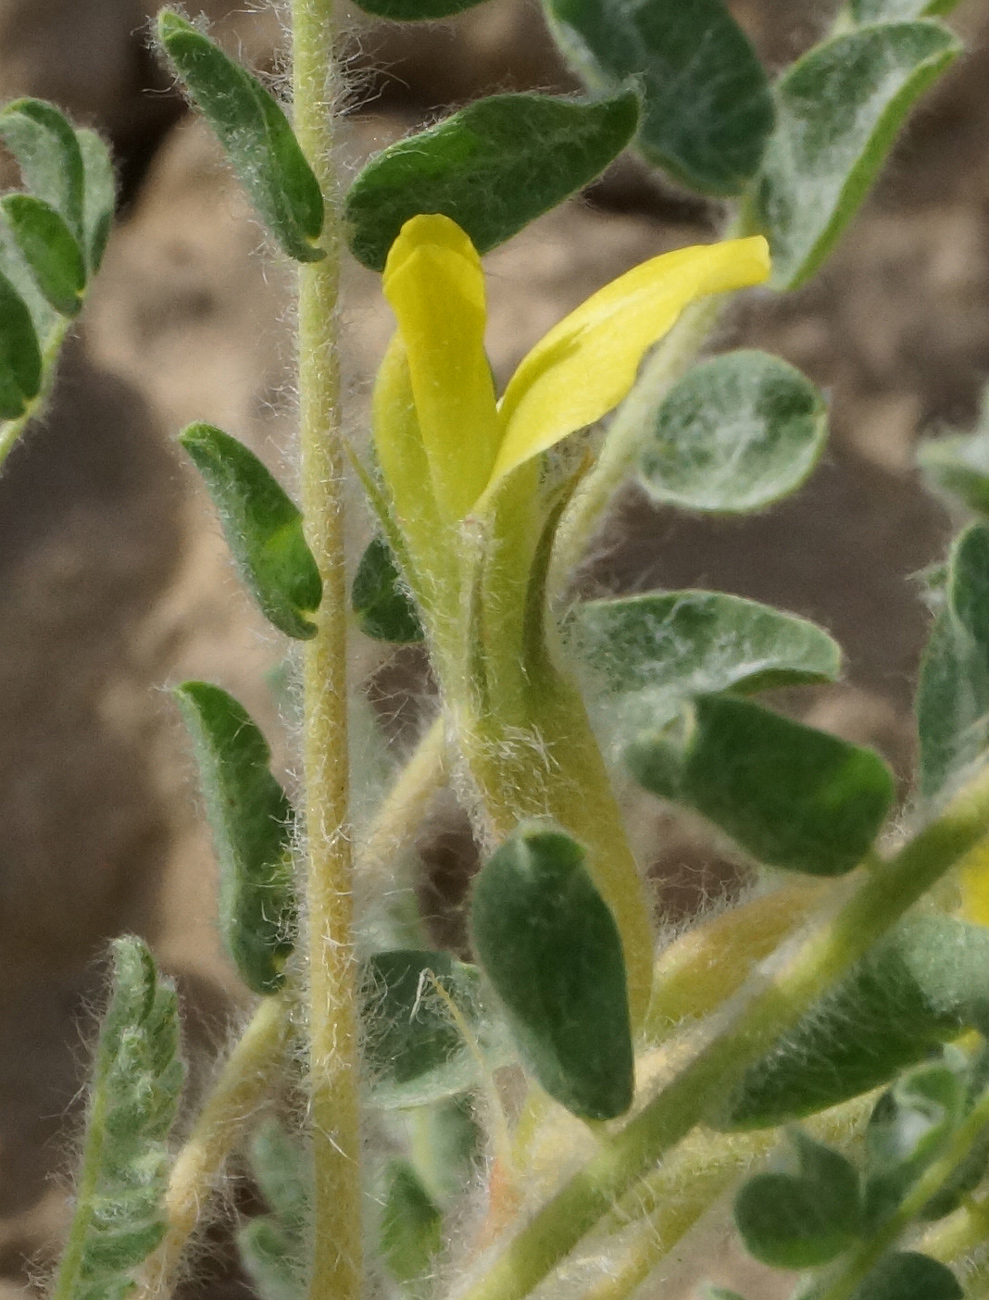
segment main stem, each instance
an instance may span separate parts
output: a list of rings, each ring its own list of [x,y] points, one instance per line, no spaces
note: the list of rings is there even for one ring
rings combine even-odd
[[[308,850],[306,908],[308,930],[310,1115],[314,1166],[312,1254],[309,1300],[359,1300],[363,1270],[360,1162],[359,1068],[352,913],[352,861],[348,822],[348,773],[343,482],[344,451],[340,434],[340,385],[337,328],[341,236],[333,161],[334,21],[331,0],[292,0],[295,131],[325,195],[327,214],[321,241],[327,256],[300,268],[298,318],[301,492],[308,541],[324,581],[316,636],[307,643],[304,668],[304,761]]]

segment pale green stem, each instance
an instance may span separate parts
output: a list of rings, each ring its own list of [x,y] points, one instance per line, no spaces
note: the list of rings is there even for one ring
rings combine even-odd
[[[478,1280],[463,1292],[464,1300],[521,1300],[593,1229],[610,1208],[704,1117],[717,1110],[747,1067],[798,1021],[815,1000],[851,968],[949,868],[983,836],[989,823],[989,774],[986,770],[956,797],[941,816],[889,860],[874,868],[836,913],[814,926],[792,952],[779,954],[767,969],[757,971],[725,1011],[724,1021],[683,1070],[537,1212]]]
[[[31,401],[23,414],[18,418],[5,422],[0,428],[0,467],[30,422],[38,416],[49,395],[54,374],[54,365],[66,336],[74,321],[61,317],[54,327],[46,345],[42,352],[42,388],[38,395]]]
[[[344,547],[343,483],[345,454],[341,434],[338,316],[341,233],[334,160],[335,19],[331,0],[292,0],[294,118],[297,137],[318,179],[328,207],[321,241],[326,257],[300,267],[298,318],[301,492],[307,539],[323,579],[323,599],[317,615],[317,632],[305,649],[303,758],[306,790],[307,877],[306,908],[309,991],[309,1088],[314,1167],[311,1300],[358,1300],[362,1287],[362,1202],[360,1156],[359,1059],[353,924],[352,861],[349,822],[346,655],[347,598]]]
[[[895,1213],[840,1265],[836,1273],[822,1286],[811,1289],[815,1300],[850,1300],[858,1291],[862,1282],[883,1256],[915,1221],[925,1206],[946,1184],[970,1155],[973,1147],[989,1125],[989,1093],[985,1093],[953,1136],[944,1154],[930,1166],[912,1188]]]
[[[556,537],[547,590],[551,601],[563,595],[598,528],[613,497],[634,468],[654,426],[656,412],[674,385],[691,367],[713,331],[726,302],[723,294],[700,299],[686,307],[676,325],[648,358],[635,385],[610,422],[602,449],[592,470],[583,478],[562,518]]]
[[[199,1221],[206,1201],[215,1189],[228,1154],[237,1145],[265,1097],[277,1072],[281,1068],[291,1031],[291,1010],[284,995],[263,998],[248,1026],[228,1058],[172,1168],[165,1203],[168,1233],[145,1269],[147,1280],[141,1291],[142,1300],[157,1300],[171,1295],[184,1250]]]

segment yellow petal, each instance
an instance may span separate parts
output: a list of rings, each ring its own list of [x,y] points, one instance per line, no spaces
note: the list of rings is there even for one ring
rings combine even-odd
[[[547,449],[567,435],[598,420],[621,401],[630,390],[645,352],[673,326],[682,309],[699,296],[739,289],[765,280],[769,273],[768,245],[761,236],[677,250],[643,263],[594,294],[555,327],[525,357],[509,383],[499,408],[503,434],[491,481],[495,483],[521,463]]]
[[[416,566],[416,574],[406,573],[420,601],[428,610],[454,598],[458,579],[456,549],[451,545],[450,526],[440,518],[431,487],[431,477],[417,417],[406,355],[401,338],[396,334],[392,339],[377,374],[372,401],[372,424],[377,460],[389,493],[396,521]]]
[[[490,479],[500,437],[492,378],[484,347],[486,312],[483,273],[478,255],[467,235],[452,220],[440,215],[420,215],[406,222],[388,255],[383,278],[384,293],[394,311],[405,352],[435,498],[442,516],[449,521],[460,519],[471,509]]]

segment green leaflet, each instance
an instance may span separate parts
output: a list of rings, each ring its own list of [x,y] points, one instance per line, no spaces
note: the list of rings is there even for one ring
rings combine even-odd
[[[9,103],[0,113],[0,137],[14,155],[20,167],[25,186],[37,197],[48,203],[61,215],[72,232],[79,239],[83,238],[85,175],[84,160],[77,135],[65,117],[52,105],[38,99],[22,98]]]
[[[408,1286],[424,1278],[442,1243],[442,1215],[411,1164],[404,1160],[391,1160],[386,1167],[383,1200],[379,1226],[379,1243],[384,1261],[389,1271],[398,1282]]]
[[[956,539],[950,555],[943,607],[937,614],[923,659],[916,705],[919,747],[920,791],[925,800],[934,803],[947,795],[989,748],[989,525],[973,524]]]
[[[23,257],[31,269],[39,289],[50,304],[63,315],[73,317],[81,310],[86,286],[86,267],[78,241],[60,214],[48,203],[31,195],[16,193],[5,195],[0,202],[4,216]]]
[[[850,1300],[963,1300],[964,1291],[952,1271],[943,1264],[929,1257],[916,1252],[892,1252],[884,1256],[856,1290]]]
[[[99,1038],[79,1186],[80,1192],[66,1249],[53,1293],[60,1300],[103,1300],[127,1295],[133,1288],[132,1274],[159,1243],[167,1228],[162,1203],[168,1172],[168,1140],[184,1078],[184,1068],[179,1055],[177,1000],[171,983],[160,981],[146,944],[134,937],[115,941],[113,990]]]
[[[631,140],[638,120],[638,95],[627,89],[611,98],[583,104],[535,94],[499,95],[483,98],[430,128],[383,150],[366,165],[346,196],[345,211],[350,249],[361,263],[375,270],[382,270],[390,247],[405,222],[419,213],[440,213],[457,222],[484,254],[597,177]]]
[[[950,434],[944,437],[924,439],[917,448],[917,462],[929,487],[934,491],[959,501],[970,510],[983,516],[989,516],[989,385],[981,394],[980,411],[974,430],[967,434]]]
[[[369,1077],[371,1105],[387,1109],[419,1106],[464,1092],[477,1084],[478,1062],[457,1021],[459,1016],[493,1068],[506,1060],[505,1045],[482,999],[477,969],[460,962],[445,952],[407,949],[379,952],[366,961],[362,975],[364,1006],[364,1058]]]
[[[722,593],[686,590],[586,602],[577,607],[569,624],[570,646],[586,670],[592,687],[607,697],[606,724],[618,737],[628,740],[647,724],[659,728],[676,717],[685,702],[698,695],[731,689],[746,693],[787,685],[836,680],[841,670],[841,648],[825,631],[808,621],[746,599]]]
[[[373,539],[364,552],[355,575],[352,587],[351,600],[361,631],[371,638],[388,642],[404,644],[423,641],[424,633],[415,605],[396,566],[392,551],[386,540],[380,536]]]
[[[818,45],[785,72],[776,86],[777,120],[754,190],[753,222],[770,239],[776,288],[793,289],[807,280],[822,263],[862,201],[885,158],[899,128],[913,104],[961,51],[956,37],[937,22],[921,21],[864,27]]]
[[[301,513],[260,460],[239,441],[213,426],[199,423],[188,426],[179,439],[202,475],[222,522],[225,537],[242,576],[263,612],[276,627],[290,637],[307,640],[316,634],[316,625],[311,616],[321,604],[322,584],[318,569],[305,540]]]
[[[575,1114],[592,1119],[610,1119],[625,1112],[631,1104],[634,1087],[634,1066],[623,952],[615,921],[583,865],[584,850],[562,831],[532,823],[515,831],[486,863],[475,882],[471,908],[471,926],[475,947],[485,972],[507,1013],[509,1025],[524,1066],[547,1092]]]
[[[828,433],[825,402],[818,389],[795,368],[773,356],[756,350],[743,350],[719,356],[696,366],[676,385],[659,409],[649,440],[644,444],[639,470],[641,484],[655,501],[693,511],[737,513],[761,509],[798,489],[817,463]]]
[[[744,1183],[734,1202],[735,1222],[751,1255],[765,1263],[778,1268],[803,1269],[824,1265],[854,1244],[862,1223],[862,1209],[857,1171],[842,1155],[797,1130],[790,1134],[797,1149],[799,1168],[797,1173],[772,1172],[759,1174]]]
[[[722,1126],[741,1129],[775,1126],[816,1113],[884,1083],[984,1018],[989,984],[989,929],[947,917],[915,917],[902,924],[834,990],[818,1002],[764,1058],[749,1068],[728,1105]]]
[[[42,375],[42,358],[30,313],[23,299],[6,276],[0,273],[0,419],[14,420],[23,415],[40,390]]]
[[[324,205],[319,185],[281,107],[260,82],[176,12],[165,9],[158,17],[158,38],[190,96],[206,118],[226,152],[232,166],[257,211],[288,256],[303,262],[318,260],[326,254],[315,244],[323,229]]]
[[[660,796],[687,803],[719,827],[758,861],[785,869],[826,876],[843,874],[858,865],[871,849],[895,798],[891,773],[877,754],[730,695],[698,696],[683,745],[670,735],[645,733],[625,752],[630,769],[642,785]]]
[[[201,785],[220,866],[220,928],[224,943],[244,982],[257,994],[272,994],[282,985],[284,961],[293,948],[296,923],[290,861],[295,814],[284,791],[269,770],[270,751],[263,735],[241,705],[221,688],[202,682],[185,682],[174,693],[191,736],[199,768]]]
[[[689,3],[650,3],[646,0],[544,0],[551,27],[563,51],[588,85],[599,90],[636,76],[644,89],[643,114],[636,146],[648,161],[664,168],[685,185],[703,192],[726,196],[739,193],[758,168],[775,117],[768,79],[749,41],[721,0],[693,0]]]

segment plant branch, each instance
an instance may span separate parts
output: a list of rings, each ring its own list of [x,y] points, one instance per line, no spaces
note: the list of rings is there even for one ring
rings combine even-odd
[[[481,1277],[462,1293],[464,1300],[522,1300],[644,1175],[703,1118],[715,1111],[748,1066],[799,1020],[809,1007],[853,966],[884,933],[985,834],[989,818],[989,769],[962,790],[935,821],[889,859],[872,868],[844,904],[754,973],[686,1067],[545,1204]]]
[[[335,20],[331,0],[292,0],[294,112],[296,134],[321,186],[328,209],[321,240],[327,256],[300,267],[298,319],[301,491],[307,538],[324,583],[316,636],[306,643],[304,670],[304,720],[303,755],[306,792],[307,875],[306,906],[309,989],[309,1079],[314,1171],[311,1300],[359,1300],[362,1284],[362,1197],[360,1163],[359,1054],[356,1002],[347,726],[346,599],[343,485],[345,454],[341,433],[338,316],[341,233],[334,160]]]
[[[149,1261],[141,1300],[163,1300],[172,1293],[184,1249],[198,1222],[206,1199],[213,1191],[228,1154],[240,1140],[250,1120],[254,1117],[281,1065],[291,1032],[290,1008],[284,995],[263,998],[241,1039],[235,1045],[172,1168],[165,1203],[168,1225],[167,1235]]]

